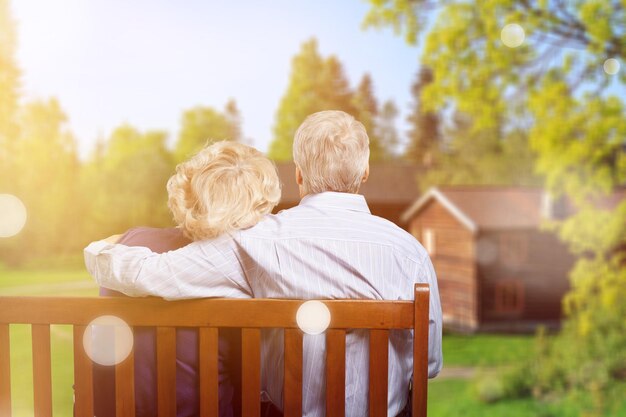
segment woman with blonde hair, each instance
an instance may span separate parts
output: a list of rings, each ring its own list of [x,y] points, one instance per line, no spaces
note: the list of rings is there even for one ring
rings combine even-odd
[[[221,141],[207,146],[189,159],[179,164],[167,184],[168,204],[177,227],[164,229],[141,227],[129,230],[119,238],[119,243],[129,246],[144,246],[160,253],[180,248],[194,241],[212,239],[224,234],[254,226],[277,205],[280,199],[280,184],[275,165],[259,151],[247,145],[229,141]],[[177,407],[177,417],[199,416],[198,373],[198,341],[197,330],[177,328],[177,369],[176,373]],[[136,415],[140,417],[157,416],[155,329],[145,328],[134,328],[135,368],[135,393]],[[240,337],[234,330],[220,330],[219,351],[219,416],[226,417],[240,415],[238,383],[239,373],[238,364]],[[115,416],[114,369],[94,364],[94,414],[100,417]],[[118,292],[101,287],[100,296],[124,296]],[[246,293],[233,291],[230,296],[238,298],[250,297]]]

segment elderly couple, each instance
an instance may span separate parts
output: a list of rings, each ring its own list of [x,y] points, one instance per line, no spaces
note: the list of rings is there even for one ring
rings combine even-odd
[[[178,167],[168,183],[169,206],[178,225],[176,229],[134,229],[123,235],[92,243],[85,250],[86,266],[100,286],[132,296],[156,296],[174,300],[205,297],[320,299],[369,299],[400,300],[411,299],[415,282],[428,282],[431,292],[429,334],[429,377],[435,377],[442,367],[441,336],[441,309],[435,272],[426,251],[412,236],[392,223],[371,214],[364,198],[358,191],[369,175],[369,140],[363,124],[342,111],[322,111],[309,116],[295,133],[293,153],[301,199],[300,205],[273,215],[269,214],[280,199],[280,185],[274,165],[255,149],[238,143],[222,142],[209,146]],[[346,339],[346,416],[361,417],[368,415],[368,354],[367,333],[351,331]],[[412,365],[412,339],[409,331],[395,331],[390,333],[388,416],[401,415],[407,404]],[[303,416],[321,416],[325,415],[324,335],[305,335],[303,342]],[[197,416],[197,336],[178,330],[177,416]],[[282,407],[282,384],[283,339],[280,330],[269,330],[262,335],[262,395],[279,411]],[[137,389],[137,415],[154,415],[154,392],[148,386],[143,394]],[[226,376],[220,380],[220,416],[232,415],[232,392]],[[232,335],[220,335],[220,354],[232,354]],[[227,361],[222,361],[221,373],[228,374]],[[154,376],[147,375],[145,385],[154,384]],[[142,383],[142,372],[138,370],[137,385]]]

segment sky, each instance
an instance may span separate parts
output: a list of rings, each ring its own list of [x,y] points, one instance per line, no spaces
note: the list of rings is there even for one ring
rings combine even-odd
[[[292,57],[298,53],[301,44],[312,37],[317,37],[321,55],[335,54],[342,62],[352,86],[356,85],[365,72],[371,73],[378,101],[393,99],[400,111],[398,126],[404,138],[407,129],[406,120],[410,103],[410,86],[418,68],[419,49],[408,45],[390,30],[362,29],[361,23],[369,7],[363,0],[269,0],[265,1],[241,0],[226,1],[200,0],[173,1],[163,0],[57,0],[14,0],[11,6],[18,25],[18,62],[22,72],[22,94],[28,100],[57,96],[69,119],[69,124],[78,140],[81,155],[86,156],[99,136],[106,136],[121,123],[129,123],[143,130],[154,129],[166,130],[175,139],[182,111],[200,104],[222,109],[230,97],[235,98],[243,118],[243,132],[257,148],[265,152],[271,139],[276,110],[288,84]]]

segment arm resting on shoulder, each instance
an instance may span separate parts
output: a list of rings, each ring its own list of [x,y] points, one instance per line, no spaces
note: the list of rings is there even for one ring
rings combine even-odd
[[[156,296],[168,299],[180,299],[210,297],[230,297],[241,298],[251,296],[251,292],[242,273],[234,252],[230,249],[228,237],[212,241],[196,242],[174,251],[158,254],[145,247],[133,247],[101,241],[93,242],[84,249],[85,264],[87,269],[100,286],[119,291],[130,296]]]

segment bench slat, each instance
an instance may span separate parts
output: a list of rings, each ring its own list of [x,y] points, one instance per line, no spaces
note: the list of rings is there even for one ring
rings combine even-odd
[[[218,372],[218,328],[212,328],[204,327],[199,329],[199,367],[200,389],[200,413],[201,417],[218,417],[219,410],[218,389],[218,383],[219,379]]]
[[[429,312],[429,288],[428,284],[415,284],[414,323],[413,354],[413,380],[412,403],[412,417],[427,417],[427,411],[428,364]]]
[[[388,330],[375,329],[370,331],[369,336],[369,413],[370,417],[383,417],[387,416],[388,394],[388,360],[389,352],[388,350],[389,334]]]
[[[35,417],[52,417],[52,390],[51,367],[50,338],[50,325],[34,324],[32,327],[32,343],[33,365],[33,382],[34,404],[34,413]]]
[[[125,360],[115,366],[115,385],[116,407],[116,417],[135,417],[135,411],[134,368],[134,348]]]
[[[0,323],[68,324],[86,325],[95,317],[107,314],[113,311],[131,326],[212,327],[263,328],[298,328],[295,313],[302,303],[302,300],[249,299],[204,299],[173,301],[151,298],[110,297],[88,298],[56,297],[0,297]],[[413,303],[409,301],[339,300],[324,300],[324,304],[329,308],[334,327],[355,329],[390,328],[413,328]],[[368,309],[368,315],[360,314],[364,307]],[[241,315],[246,310],[249,314]],[[67,307],[72,305],[71,312]],[[370,317],[376,317],[375,322]]]
[[[260,330],[256,328],[244,328],[242,331],[242,415],[251,417],[256,416],[260,416],[260,392],[261,388],[260,379]]]
[[[329,329],[326,333],[326,415],[329,417],[345,417],[345,341],[346,331],[342,329]]]
[[[93,399],[93,370],[92,363],[85,351],[83,345],[83,336],[87,326],[74,326],[73,331],[74,374],[75,394],[75,413],[76,417],[90,417],[94,416],[93,409],[94,404]]]
[[[2,323],[0,326],[0,416],[11,416],[11,392],[10,361],[10,340],[9,325]]]
[[[284,417],[302,417],[302,372],[303,350],[303,336],[301,331],[296,329],[284,329],[284,413]]]
[[[157,373],[158,411],[159,417],[176,417],[176,329],[173,327],[157,327]]]

